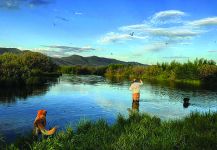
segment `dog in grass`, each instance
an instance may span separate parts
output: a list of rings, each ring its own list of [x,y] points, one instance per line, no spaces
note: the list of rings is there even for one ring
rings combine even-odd
[[[45,129],[46,123],[46,117],[47,111],[45,110],[38,110],[38,112],[34,122],[34,131],[33,131],[35,135],[37,135],[41,133],[41,134],[46,135],[52,135],[56,132],[57,128],[58,127],[53,127],[52,129],[48,130]]]

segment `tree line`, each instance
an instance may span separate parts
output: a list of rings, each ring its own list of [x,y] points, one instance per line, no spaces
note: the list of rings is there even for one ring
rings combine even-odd
[[[196,59],[193,61],[189,61],[184,63],[176,62],[178,61],[173,61],[169,63],[157,63],[156,65],[142,66],[129,65],[113,64],[108,66],[102,67],[80,66],[62,66],[61,68],[61,72],[64,73],[68,73],[80,75],[83,74],[88,74],[101,75],[110,78],[128,78],[126,79],[139,78],[153,79],[164,80],[191,80],[210,81],[217,80],[217,67],[216,62],[212,60],[207,60],[202,58],[200,59]]]
[[[58,70],[58,66],[54,64],[50,58],[40,53],[34,52],[25,52],[20,54],[6,53],[0,55],[0,81],[1,85],[13,85],[34,84],[38,84],[43,83],[45,78],[44,77],[52,75],[58,75],[57,70]]]
[[[61,73],[73,74],[80,75],[95,75],[104,76],[108,78],[123,79],[141,78],[145,79],[170,80],[191,81],[195,80],[202,81],[217,81],[217,66],[215,61],[201,58],[202,59],[197,59],[183,63],[175,61],[168,63],[158,63],[155,65],[144,66],[140,65],[130,65],[114,64],[107,66],[58,66],[47,56],[40,53],[27,51],[19,54],[7,53],[0,55],[0,85],[16,85],[29,84],[38,84],[46,82],[45,77],[52,76],[57,76]]]

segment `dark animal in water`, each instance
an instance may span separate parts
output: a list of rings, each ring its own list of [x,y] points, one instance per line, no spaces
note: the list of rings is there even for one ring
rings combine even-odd
[[[184,98],[183,101],[183,106],[184,108],[188,108],[189,104],[190,106],[189,100],[191,99],[187,98]]]

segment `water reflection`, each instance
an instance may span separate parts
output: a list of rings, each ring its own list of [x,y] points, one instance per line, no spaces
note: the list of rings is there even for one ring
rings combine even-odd
[[[118,82],[111,81],[102,77],[96,76],[79,76],[63,75],[58,82],[54,82],[53,86],[49,83],[41,87],[26,87],[9,89],[5,88],[0,89],[0,133],[4,134],[7,139],[11,139],[17,135],[32,130],[32,123],[35,117],[35,112],[40,109],[45,109],[49,113],[48,118],[50,126],[57,125],[63,128],[70,123],[75,126],[82,119],[86,118],[94,121],[102,118],[106,119],[109,123],[113,123],[119,113],[128,116],[127,108],[130,107],[130,111],[143,112],[158,116],[162,119],[170,119],[181,118],[195,111],[204,112],[212,111],[217,111],[217,92],[211,90],[203,89],[199,87],[183,87],[183,89],[175,83],[173,84],[154,83],[144,80],[144,85],[141,86],[140,93],[141,94],[139,103],[132,102],[132,94],[129,88],[131,82],[126,80]],[[189,105],[183,105],[183,98],[190,98]],[[4,105],[8,103],[11,105]]]
[[[138,113],[139,111],[139,101],[132,101],[132,108],[129,108],[127,109],[129,116],[135,113]]]
[[[0,104],[3,103],[12,103],[17,102],[15,101],[19,99],[25,100],[30,96],[38,95],[39,96],[45,94],[48,90],[49,92],[49,88],[59,82],[57,78],[50,78],[48,82],[45,84],[38,86],[31,86],[13,87],[0,87]]]
[[[133,101],[132,104],[132,110],[136,112],[139,112],[139,101]]]
[[[64,77],[64,81],[71,82],[69,83],[76,84],[88,84],[93,85],[97,84],[102,83],[105,81],[105,78],[100,76],[90,75],[83,75],[79,76],[73,75],[66,76],[68,75],[63,75]]]
[[[200,84],[189,84],[181,82],[168,81],[164,81],[150,80],[145,80],[145,82],[150,84],[162,87],[170,87],[168,88],[173,89],[185,91],[194,90],[192,91],[199,90],[204,90],[213,91],[217,91],[217,85],[215,84],[206,83]]]

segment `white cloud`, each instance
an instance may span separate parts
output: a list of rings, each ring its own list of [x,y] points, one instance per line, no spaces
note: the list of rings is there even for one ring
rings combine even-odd
[[[182,21],[180,18],[186,15],[186,13],[178,10],[165,10],[167,11],[163,11],[155,13],[150,19],[150,22],[156,24],[161,24],[174,23],[178,23]]]
[[[111,32],[109,33],[108,33],[103,37],[101,38],[99,42],[103,44],[112,43],[123,41],[127,40],[138,39],[144,39],[146,38],[145,36],[141,37],[143,36],[139,36],[133,35],[133,36],[129,34],[123,33],[125,34]]]
[[[142,44],[153,43],[150,45],[146,45],[141,52],[139,51],[136,55],[143,54],[143,51],[147,52],[148,51],[157,52],[169,47],[170,48],[175,47],[179,45],[189,45],[195,37],[199,37],[204,33],[212,31],[201,27],[204,26],[217,25],[217,17],[203,18],[203,19],[191,21],[192,20],[183,20],[183,17],[188,15],[185,12],[177,10],[169,10],[165,11],[158,12],[153,15],[149,17],[144,21],[140,23],[136,24],[122,26],[118,28],[118,32],[111,32],[106,34],[100,41],[102,43],[112,43],[138,39],[138,44],[144,43]],[[130,33],[134,33],[134,36],[130,36]]]
[[[157,52],[162,50],[163,49],[167,47],[167,44],[162,42],[157,42],[159,43],[153,43],[149,45],[145,46],[144,50],[147,51]]]
[[[170,17],[176,17],[185,16],[186,14],[187,13],[177,10],[165,10],[167,11],[162,11],[154,14],[153,19],[162,19]]]
[[[147,24],[137,24],[133,25],[123,26],[118,29],[121,31],[139,31],[147,29],[145,28],[149,28],[151,27]]]
[[[80,53],[92,51],[97,50],[95,49],[90,46],[78,47],[59,45],[42,45],[44,48],[33,49],[33,51],[37,51],[45,54],[49,56],[59,57],[68,56],[69,56],[75,53]]]
[[[153,36],[160,36],[176,38],[182,38],[195,36],[201,33],[199,32],[201,31],[193,31],[192,29],[180,28],[172,27],[174,28],[152,28],[146,29],[146,32],[150,33]]]
[[[132,37],[128,34],[122,34],[111,32],[109,33],[107,33],[104,37],[100,39],[100,43],[105,43],[116,42],[120,40],[130,40],[131,38]]]
[[[79,52],[77,53],[83,52],[95,50],[96,49],[89,47],[91,46],[79,47],[66,46],[62,45],[52,45],[46,46],[46,45],[42,47],[44,47],[52,49],[56,49],[61,51],[62,52]]]
[[[153,42],[142,47],[141,47],[135,51],[132,52],[132,57],[140,57],[145,56],[143,55],[149,53],[147,52],[151,52],[153,53],[161,51],[167,48],[170,48],[173,43],[172,42],[168,43],[170,42],[165,42],[161,41],[163,42]]]
[[[208,17],[210,18],[205,18],[193,21],[189,22],[189,25],[196,26],[204,26],[217,25],[217,17]]]
[[[24,6],[30,6],[30,8],[35,7],[46,5],[48,5],[54,2],[54,0],[0,0],[0,8],[5,8],[9,10],[18,9],[19,9]]]
[[[83,15],[83,13],[81,12],[76,12],[73,14],[78,15]]]
[[[121,31],[128,32],[134,32],[140,35],[156,36],[173,37],[177,37],[182,38],[195,36],[199,35],[202,31],[193,29],[194,28],[181,26],[176,27],[164,28],[155,27],[144,24],[135,24],[137,25],[123,26],[119,28]]]

